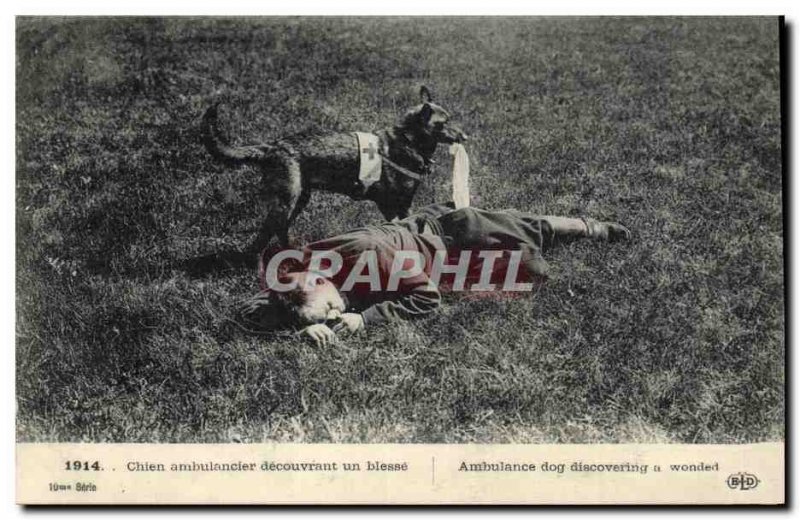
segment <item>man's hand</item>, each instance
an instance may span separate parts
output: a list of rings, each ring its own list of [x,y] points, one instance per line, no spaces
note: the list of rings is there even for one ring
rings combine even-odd
[[[336,333],[324,324],[313,324],[301,330],[298,334],[304,337],[310,338],[315,343],[317,347],[324,347],[335,342],[336,338]]]
[[[335,333],[345,332],[351,334],[364,329],[364,320],[361,314],[357,313],[343,313],[341,316],[341,321],[332,328]]]

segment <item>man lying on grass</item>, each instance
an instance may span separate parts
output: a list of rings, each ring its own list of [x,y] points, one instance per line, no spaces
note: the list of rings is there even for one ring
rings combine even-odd
[[[578,238],[590,238],[607,241],[631,238],[629,230],[619,224],[588,219],[537,215],[511,210],[491,211],[474,208],[453,209],[447,205],[432,205],[404,220],[357,229],[341,235],[309,244],[302,249],[263,253],[260,264],[261,292],[246,302],[240,312],[247,327],[260,329],[289,328],[323,346],[333,342],[338,334],[351,334],[387,321],[410,319],[429,314],[441,304],[440,290],[479,292],[503,291],[516,292],[533,290],[533,281],[546,278],[548,267],[541,253],[556,243]]]

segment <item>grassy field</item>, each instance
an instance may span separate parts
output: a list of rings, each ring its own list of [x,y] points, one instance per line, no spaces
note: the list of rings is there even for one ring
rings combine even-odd
[[[17,434],[19,441],[572,442],[744,442],[784,438],[784,323],[778,19],[18,19],[16,76]],[[388,126],[413,102],[424,82],[468,134],[475,205],[621,221],[635,232],[629,244],[574,243],[548,254],[554,276],[535,294],[520,298],[466,300],[451,294],[441,312],[422,321],[387,326],[325,350],[296,340],[245,335],[230,323],[232,306],[257,290],[255,269],[229,269],[198,278],[181,269],[183,259],[247,245],[259,219],[256,172],[214,164],[200,143],[199,118],[214,96],[223,96],[226,131],[237,141],[253,141],[305,130],[372,130]],[[380,220],[374,204],[317,192],[292,231],[298,243]],[[442,150],[437,172],[420,191],[414,206],[449,199],[448,159]]]

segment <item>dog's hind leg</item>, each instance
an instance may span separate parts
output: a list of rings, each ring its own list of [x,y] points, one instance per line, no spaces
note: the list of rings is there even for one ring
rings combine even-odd
[[[273,173],[265,176],[264,197],[266,201],[267,213],[256,238],[248,249],[259,252],[268,245],[273,236],[277,236],[280,245],[284,247],[289,246],[288,230],[291,223],[296,216],[295,211],[303,194],[299,163],[288,156],[283,162],[283,166]]]
[[[306,206],[310,200],[311,194],[311,189],[303,189],[294,206],[290,212],[286,224],[286,228],[284,232],[286,241],[288,244],[288,229],[294,222],[299,214]]]
[[[289,229],[299,213],[308,202],[310,196],[310,192],[301,192],[301,195],[294,200],[293,207],[286,207],[290,208],[286,212],[282,212],[275,222],[276,231],[275,233],[281,246],[286,247],[290,245],[289,234]]]
[[[255,238],[246,249],[247,253],[259,254],[268,245],[270,241],[276,234],[275,217],[273,212],[269,212],[263,221]]]

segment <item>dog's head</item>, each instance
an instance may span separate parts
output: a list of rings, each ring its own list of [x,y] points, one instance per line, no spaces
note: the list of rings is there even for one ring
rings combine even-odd
[[[449,123],[450,115],[446,110],[432,101],[431,93],[426,86],[422,86],[420,90],[421,104],[414,107],[407,112],[403,118],[400,126],[404,131],[409,132],[425,141],[436,143],[452,144],[466,141],[468,137],[461,129]]]

